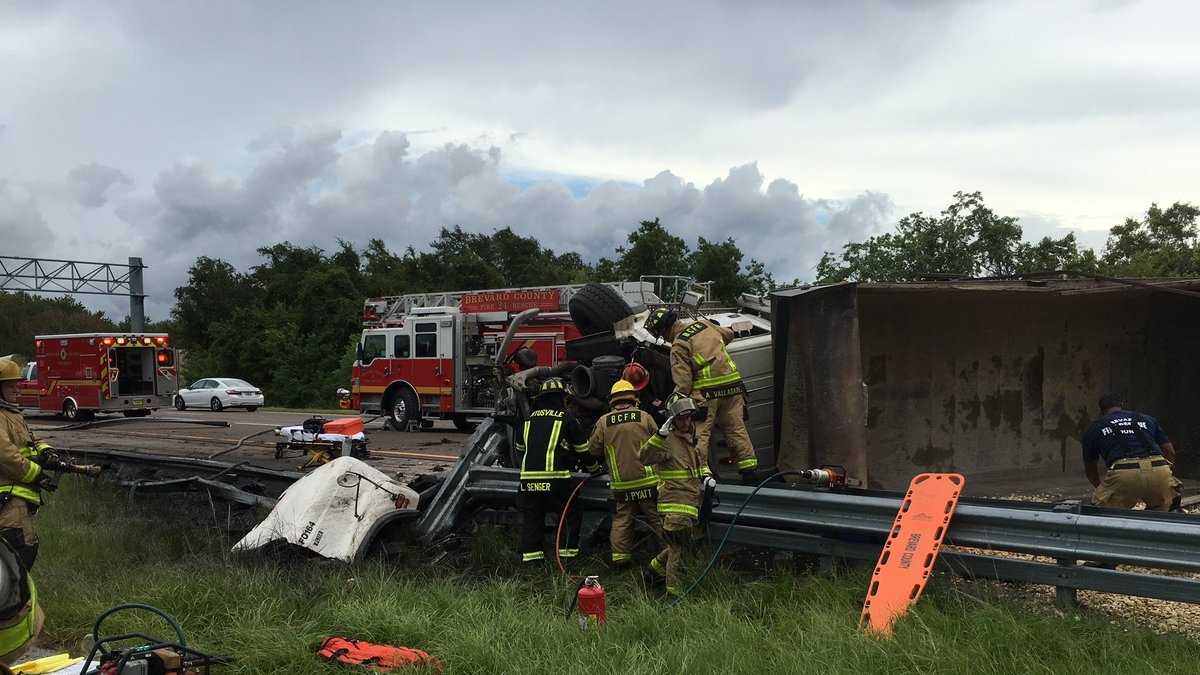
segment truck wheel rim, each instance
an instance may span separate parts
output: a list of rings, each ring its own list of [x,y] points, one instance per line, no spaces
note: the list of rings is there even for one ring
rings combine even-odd
[[[403,423],[407,417],[407,410],[405,402],[401,399],[394,404],[392,416],[394,421],[398,423]]]

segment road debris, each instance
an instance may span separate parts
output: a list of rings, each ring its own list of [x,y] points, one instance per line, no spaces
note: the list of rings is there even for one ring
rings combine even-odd
[[[422,666],[430,668],[437,672],[442,672],[442,665],[437,658],[419,649],[376,644],[343,637],[330,637],[324,641],[317,653],[322,658],[328,661],[360,666],[378,672],[392,672],[398,669],[414,666]]]
[[[297,481],[285,491],[273,511],[233,547],[233,551],[251,551],[277,541],[284,541],[327,558],[351,562],[362,558],[376,536],[389,524],[405,518],[416,517],[420,495],[362,461],[351,457],[338,457]]]

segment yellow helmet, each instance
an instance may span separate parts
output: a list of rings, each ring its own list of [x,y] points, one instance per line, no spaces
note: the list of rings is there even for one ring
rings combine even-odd
[[[18,380],[23,379],[20,367],[10,358],[0,358],[0,382]]]
[[[624,398],[636,398],[637,394],[637,390],[632,383],[623,379],[619,379],[612,387],[610,391],[610,399]]]

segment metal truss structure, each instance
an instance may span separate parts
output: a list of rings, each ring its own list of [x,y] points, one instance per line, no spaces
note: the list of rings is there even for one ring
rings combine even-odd
[[[129,296],[131,327],[134,331],[144,331],[144,292],[142,276],[143,265],[141,258],[131,257],[126,264],[5,256],[0,256],[0,291],[13,291],[120,296]]]

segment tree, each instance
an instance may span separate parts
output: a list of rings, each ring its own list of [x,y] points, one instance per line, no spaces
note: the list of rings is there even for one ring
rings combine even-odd
[[[695,251],[691,254],[689,262],[691,275],[699,281],[710,282],[713,298],[726,302],[731,302],[748,289],[750,284],[741,269],[741,262],[744,256],[732,238],[720,243],[710,242],[700,236]]]
[[[1200,215],[1200,209],[1188,203],[1177,202],[1165,210],[1153,202],[1141,221],[1128,217],[1124,223],[1111,228],[1101,263],[1101,269],[1107,274],[1114,276],[1148,277],[1163,276],[1200,276],[1200,243],[1197,239],[1197,219]]]
[[[689,276],[691,271],[688,259],[689,249],[683,239],[673,235],[656,218],[652,221],[641,221],[639,228],[627,236],[628,247],[619,247],[616,251],[618,258],[616,267],[621,277],[626,280],[636,280],[645,275],[668,275]]]
[[[91,312],[72,297],[47,297],[30,294],[22,291],[12,292],[0,291],[0,349],[0,355],[17,354],[27,357],[34,355],[34,335],[114,331],[116,325],[102,312]]]
[[[178,345],[188,348],[204,348],[211,342],[207,328],[226,317],[230,307],[245,306],[255,303],[255,293],[251,280],[223,260],[200,256],[189,270],[188,284],[175,289],[176,303],[171,312],[176,326],[175,340]]]
[[[985,206],[981,192],[965,193],[955,192],[953,203],[935,217],[916,212],[902,218],[896,226],[896,232],[875,236],[864,242],[846,244],[840,257],[827,251],[818,264],[818,277],[823,281],[904,281],[934,274],[951,274],[965,277],[1010,275],[1017,270],[1016,250],[1023,234],[1015,216],[1000,217]]]
[[[1080,250],[1073,232],[1059,239],[1045,237],[1035,244],[1022,242],[1015,252],[1017,273],[1028,273],[1061,270],[1068,270],[1080,272],[1096,273],[1099,264],[1095,252],[1091,248]]]

